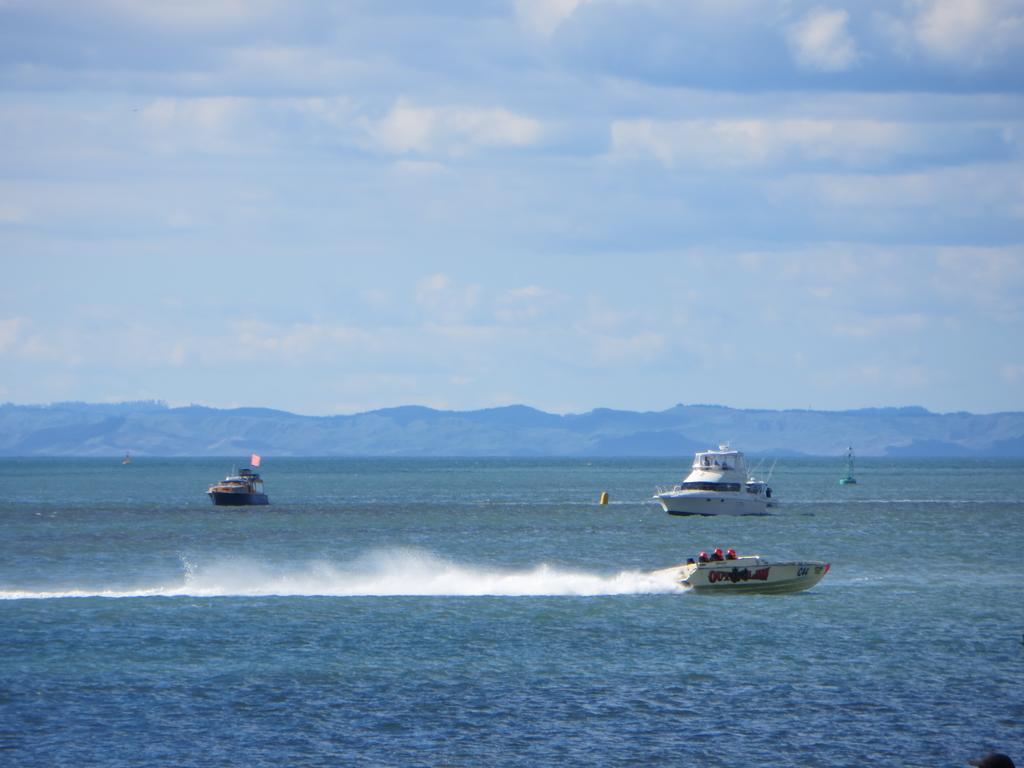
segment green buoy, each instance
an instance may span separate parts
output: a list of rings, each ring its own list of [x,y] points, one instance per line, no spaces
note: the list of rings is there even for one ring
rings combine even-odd
[[[840,485],[858,484],[854,476],[854,458],[852,448],[852,446],[848,448],[847,461],[847,475],[839,480]]]

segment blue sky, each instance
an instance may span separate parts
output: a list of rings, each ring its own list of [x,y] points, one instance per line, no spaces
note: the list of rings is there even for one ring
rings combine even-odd
[[[0,402],[161,400],[177,404],[269,406],[310,414],[348,413],[410,403],[463,410],[523,402],[552,412],[583,412],[598,406],[655,411],[680,403],[719,403],[737,407],[838,409],[916,404],[938,411],[1024,410],[1024,0],[901,0],[846,2],[735,0],[533,0],[299,2],[294,0],[0,0]]]

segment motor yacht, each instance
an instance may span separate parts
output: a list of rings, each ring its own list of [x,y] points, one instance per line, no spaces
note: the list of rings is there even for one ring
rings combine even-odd
[[[269,503],[269,499],[263,488],[263,482],[259,474],[250,469],[241,469],[237,475],[229,475],[223,480],[210,486],[207,492],[214,504],[220,506],[265,505]]]
[[[666,512],[672,515],[759,515],[768,514],[768,508],[775,505],[768,481],[758,479],[749,474],[743,453],[729,448],[728,444],[721,444],[717,450],[700,451],[695,454],[691,470],[684,480],[674,485],[657,487],[654,497]]]

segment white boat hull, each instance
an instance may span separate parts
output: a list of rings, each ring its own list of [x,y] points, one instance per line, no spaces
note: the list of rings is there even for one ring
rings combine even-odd
[[[671,577],[679,583],[700,593],[741,593],[778,594],[802,591],[813,587],[829,572],[830,564],[818,561],[771,562],[756,556],[745,556],[732,560],[685,564],[655,572]]]
[[[655,496],[665,512],[674,515],[700,515],[704,516],[721,515],[734,516],[767,515],[771,502],[752,494],[740,493],[732,494],[678,491],[661,493]]]

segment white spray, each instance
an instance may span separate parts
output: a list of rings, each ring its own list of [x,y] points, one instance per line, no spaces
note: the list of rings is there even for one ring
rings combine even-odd
[[[460,564],[421,550],[391,549],[369,552],[349,562],[310,561],[298,564],[274,565],[243,558],[221,558],[204,564],[182,555],[182,576],[172,582],[131,589],[58,589],[42,592],[0,589],[0,599],[33,599],[83,597],[138,597],[324,596],[343,597],[366,596],[590,596],[673,593],[686,591],[668,576],[640,571],[622,571],[612,574],[601,574],[540,564],[527,569],[512,569]]]

